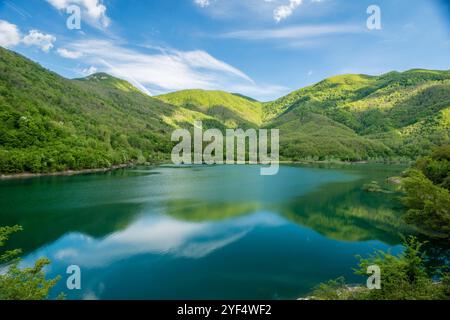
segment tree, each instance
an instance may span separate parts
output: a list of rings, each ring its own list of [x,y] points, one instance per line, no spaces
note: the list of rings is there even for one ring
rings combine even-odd
[[[405,194],[403,201],[408,210],[406,217],[406,221],[417,226],[420,231],[429,236],[439,238],[450,238],[450,195],[448,187],[450,179],[450,148],[449,146],[436,149],[430,157],[422,158],[418,160],[414,168],[410,170],[406,173],[402,183]]]
[[[20,249],[10,251],[0,252],[0,263],[6,264],[6,272],[0,275],[0,300],[43,300],[49,298],[49,292],[56,284],[59,280],[59,277],[47,280],[44,271],[45,266],[50,265],[50,260],[43,258],[36,261],[33,267],[20,269],[19,264],[21,260],[18,256],[22,253]],[[11,234],[22,231],[20,226],[12,227],[0,227],[0,247],[4,247]],[[64,298],[61,294],[58,298]]]
[[[450,279],[448,274],[445,269],[438,275],[441,281],[435,282],[427,272],[425,265],[427,258],[426,254],[422,250],[424,244],[419,242],[415,237],[409,237],[404,240],[405,249],[403,253],[397,256],[385,252],[379,251],[373,255],[366,259],[360,258],[359,268],[354,273],[363,276],[367,276],[367,267],[374,265],[379,267],[381,271],[381,290],[370,290],[364,287],[350,287],[345,284],[345,280],[341,278],[322,284],[315,288],[313,295],[314,299],[325,300],[437,300],[450,299]]]

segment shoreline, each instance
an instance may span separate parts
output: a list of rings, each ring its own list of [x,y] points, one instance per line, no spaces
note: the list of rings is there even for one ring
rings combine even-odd
[[[122,164],[120,165],[116,165],[106,168],[89,169],[61,171],[49,173],[30,173],[28,172],[12,174],[0,174],[0,180],[5,180],[24,179],[40,177],[65,176],[73,176],[86,174],[103,173],[110,172],[135,166],[135,164]]]
[[[377,161],[365,160],[357,161],[350,161],[328,160],[317,161],[311,160],[280,160],[279,163],[282,164],[327,164],[348,165],[352,165],[371,164],[375,164],[398,165],[409,165],[413,163],[415,162],[411,160],[409,161],[401,161],[393,160]]]
[[[32,173],[28,172],[11,174],[0,174],[0,181],[5,180],[24,179],[41,177],[74,176],[79,175],[110,172],[122,169],[133,167],[137,165],[136,163],[129,163],[127,164],[115,165],[107,168],[87,169],[77,170],[73,170],[61,171],[49,173]],[[351,161],[312,161],[304,160],[296,161],[282,160],[278,162],[281,165],[355,165],[378,164],[400,164],[398,165],[407,164],[404,162],[383,162],[361,161],[349,162]],[[147,163],[142,165],[162,165],[166,162],[157,162],[155,163]]]

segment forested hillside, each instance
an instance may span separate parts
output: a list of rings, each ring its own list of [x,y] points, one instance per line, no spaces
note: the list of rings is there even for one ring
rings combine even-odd
[[[433,147],[449,143],[450,117],[450,71],[411,70],[403,73],[393,72],[377,77],[362,75],[344,75],[327,79],[317,84],[294,92],[278,100],[264,105],[265,119],[273,127],[287,128],[282,136],[282,152],[286,157],[302,159],[311,156],[315,158],[337,158],[346,160],[345,153],[348,159],[403,158],[413,159],[420,155],[428,154]]]
[[[0,173],[31,172],[35,173],[108,167],[118,164],[168,160],[173,144],[170,140],[171,131],[180,127],[192,129],[193,120],[203,120],[205,128],[280,128],[282,158],[286,160],[343,160],[348,161],[398,159],[414,159],[429,152],[434,146],[449,144],[450,120],[450,71],[413,70],[403,73],[393,72],[377,77],[361,75],[347,75],[330,78],[312,86],[298,90],[273,102],[263,104],[245,96],[218,91],[186,90],[152,98],[125,81],[103,73],[95,74],[83,79],[68,80],[11,51],[0,48]]]
[[[49,71],[13,52],[0,48],[0,172],[7,173],[30,172],[48,172],[106,167],[116,164],[157,160],[167,156],[171,152],[170,134],[175,126],[191,123],[195,119],[214,120],[199,113],[166,104],[142,93],[126,82],[104,74],[89,77],[82,80],[69,80]]]

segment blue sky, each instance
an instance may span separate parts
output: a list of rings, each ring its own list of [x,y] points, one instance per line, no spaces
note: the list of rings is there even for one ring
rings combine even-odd
[[[375,75],[394,70],[403,71],[413,68],[450,69],[450,1],[437,0],[197,0],[0,0],[0,45],[21,53],[49,69],[69,78],[83,77],[93,72],[106,72],[127,80],[151,95],[189,88],[218,89],[245,94],[264,101],[274,99],[299,88],[319,81],[330,76],[346,73],[362,73]],[[370,30],[366,27],[367,9],[373,3],[381,8],[382,30]],[[81,30],[67,29],[67,7],[74,4],[81,8]]]

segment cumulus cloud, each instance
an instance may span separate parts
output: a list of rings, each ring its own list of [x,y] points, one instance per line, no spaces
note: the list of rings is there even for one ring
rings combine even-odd
[[[73,51],[68,50],[64,48],[58,48],[57,53],[62,57],[70,59],[77,59],[81,57],[82,57],[83,54],[81,52]]]
[[[278,7],[274,10],[274,17],[275,21],[279,22],[283,20],[292,15],[295,9],[300,6],[303,2],[303,0],[289,0],[289,4],[287,5],[282,5]]]
[[[214,6],[212,0],[193,0],[194,3],[203,8],[209,8],[209,10],[204,10],[209,14],[219,18],[249,18],[249,14],[251,14],[252,19],[260,19],[264,20],[269,19],[273,19],[278,23],[294,14],[294,13],[301,5],[309,3],[318,3],[326,1],[324,0],[244,0],[214,0]]]
[[[201,7],[206,7],[210,5],[210,0],[194,0],[195,4],[196,4]]]
[[[87,21],[95,26],[106,27],[110,26],[110,20],[106,13],[107,9],[102,0],[47,0],[47,2],[57,9],[60,10],[66,10],[68,6],[73,5],[78,5],[82,8],[83,12],[83,17],[86,17]]]
[[[215,90],[220,89],[252,95],[274,95],[287,89],[275,86],[257,86],[252,79],[242,71],[225,62],[220,60],[201,50],[189,51],[182,51],[169,48],[146,48],[145,51],[129,49],[107,40],[90,39],[92,40],[84,40],[70,44],[69,49],[83,54],[83,62],[93,66],[101,70],[128,81],[145,92],[162,93],[178,90],[195,88]]]
[[[2,20],[0,20],[0,46],[4,47],[9,48],[13,47],[19,43],[21,39],[20,32],[17,26],[6,21]]]
[[[56,41],[56,37],[53,36],[53,35],[41,33],[40,31],[36,30],[31,30],[28,35],[24,36],[23,43],[28,46],[35,46],[39,47],[42,51],[46,52],[50,52],[48,51],[55,46],[52,44]]]

